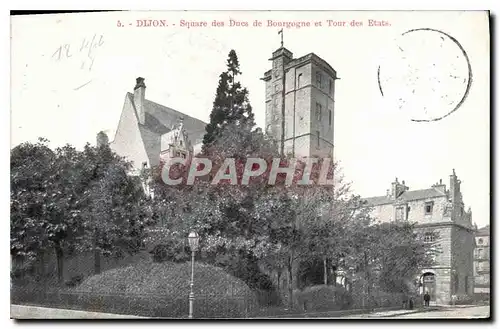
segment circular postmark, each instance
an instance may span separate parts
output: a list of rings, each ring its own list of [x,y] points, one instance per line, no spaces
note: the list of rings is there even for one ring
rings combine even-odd
[[[411,29],[400,35],[385,53],[385,57],[377,71],[378,84],[381,94],[389,102],[390,106],[404,111],[411,121],[420,122],[428,122],[441,120],[457,110],[465,102],[472,83],[472,72],[470,63],[467,53],[458,41],[447,33],[438,30],[427,28]]]

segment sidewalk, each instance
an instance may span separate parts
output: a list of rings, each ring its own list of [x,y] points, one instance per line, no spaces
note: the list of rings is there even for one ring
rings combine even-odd
[[[406,309],[402,309],[398,307],[390,307],[388,308],[383,308],[375,309],[371,312],[366,309],[354,309],[333,311],[315,312],[310,312],[290,314],[284,314],[269,316],[261,316],[255,318],[314,318],[337,319],[341,319],[375,317],[387,317],[396,316],[404,314],[408,314],[420,312],[424,312],[439,309],[434,307],[430,307],[425,309],[416,309],[410,310]]]
[[[11,305],[10,310],[10,318],[22,320],[23,319],[141,319],[141,317],[129,315],[104,313],[81,311],[66,309],[62,309],[41,307],[20,305]]]
[[[427,312],[440,310],[441,308],[436,306],[436,307],[431,306],[427,308],[416,308],[412,310],[404,309],[393,310],[383,311],[377,311],[369,313],[359,314],[350,315],[341,317],[339,317],[343,319],[368,318],[387,318],[410,314]]]

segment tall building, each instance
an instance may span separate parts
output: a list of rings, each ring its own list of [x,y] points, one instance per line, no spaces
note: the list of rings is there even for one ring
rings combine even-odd
[[[417,233],[421,235],[425,242],[437,245],[439,252],[436,256],[435,265],[431,268],[423,268],[416,279],[418,283],[420,293],[429,292],[432,301],[438,304],[450,304],[453,295],[472,296],[474,282],[473,261],[474,239],[474,229],[471,221],[472,213],[470,208],[465,212],[460,187],[461,183],[453,169],[449,189],[440,181],[429,188],[418,190],[410,190],[404,181],[400,182],[396,179],[387,191],[386,195],[365,199],[368,206],[373,207],[373,217],[382,222],[389,222],[408,221],[416,224]]]
[[[489,225],[476,231],[475,238],[475,244],[476,242],[474,257],[474,293],[477,295],[481,295],[484,297],[489,297],[490,293],[490,229]]]
[[[290,154],[297,157],[333,157],[334,145],[334,120],[335,80],[338,79],[336,71],[325,61],[313,53],[294,59],[292,52],[282,46],[273,53],[271,58],[272,68],[264,73],[266,92],[265,128],[266,134],[273,136],[279,142],[281,154]]]

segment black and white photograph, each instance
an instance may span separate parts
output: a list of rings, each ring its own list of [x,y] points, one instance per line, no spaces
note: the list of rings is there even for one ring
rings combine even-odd
[[[376,320],[403,319],[489,319],[491,294],[490,253],[490,17],[489,11],[290,11],[280,10],[122,11],[10,14],[10,319],[172,319],[189,321],[202,319],[273,320],[287,319]]]

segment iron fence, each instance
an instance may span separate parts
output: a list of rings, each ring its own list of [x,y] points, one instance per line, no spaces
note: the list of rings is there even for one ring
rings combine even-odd
[[[122,294],[118,293],[108,294],[91,292],[52,290],[30,290],[13,288],[11,292],[11,304],[18,304],[31,305],[98,312],[123,314],[150,317],[173,318],[188,318],[188,296],[177,296],[173,297],[157,294]],[[255,297],[250,296],[214,294],[195,295],[194,308],[194,318],[243,318],[250,317],[258,311],[258,307],[255,301]]]

